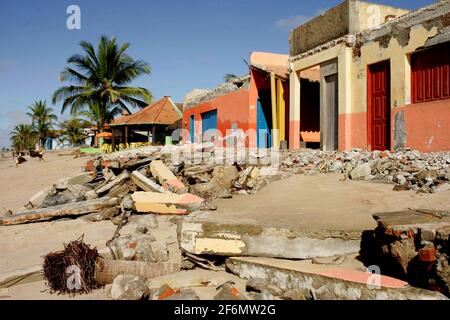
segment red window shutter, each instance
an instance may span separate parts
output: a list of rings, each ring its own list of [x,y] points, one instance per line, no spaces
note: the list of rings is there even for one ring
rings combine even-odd
[[[450,44],[447,44],[438,46],[411,55],[411,70],[412,74],[411,79],[412,82],[411,87],[411,95],[413,103],[436,100],[446,98],[450,98]]]

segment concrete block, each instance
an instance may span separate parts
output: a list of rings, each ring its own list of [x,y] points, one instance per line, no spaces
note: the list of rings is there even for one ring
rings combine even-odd
[[[152,174],[165,189],[178,193],[187,192],[186,186],[179,180],[176,177],[170,170],[162,161],[158,160],[153,160],[150,165],[150,170]]]
[[[226,264],[228,269],[234,274],[244,279],[256,279],[271,286],[275,286],[284,291],[295,290],[302,292],[311,292],[314,298],[320,300],[436,300],[449,300],[440,293],[412,287],[400,280],[384,276],[377,276],[377,282],[372,281],[373,274],[346,267],[341,268],[320,266],[312,267],[303,261],[293,261],[265,258],[250,258],[234,257],[227,259]]]
[[[224,256],[250,256],[295,259],[307,259],[315,257],[327,257],[350,254],[358,252],[360,248],[360,235],[357,231],[353,234],[337,233],[325,231],[321,233],[315,233],[304,230],[291,229],[284,227],[269,226],[247,221],[243,222],[235,221],[217,221],[203,217],[201,213],[194,213],[184,218],[178,225],[178,235],[181,248],[185,251],[196,255],[208,254]]]
[[[163,193],[165,194],[154,192],[135,192],[132,196],[133,201],[135,202],[136,210],[139,212],[150,212],[164,214],[186,214],[186,208],[199,208],[203,202],[203,199],[197,196],[190,194],[185,194]]]

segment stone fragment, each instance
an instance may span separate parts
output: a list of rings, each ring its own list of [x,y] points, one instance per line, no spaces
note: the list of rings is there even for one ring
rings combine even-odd
[[[110,295],[113,300],[147,300],[149,296],[150,291],[147,285],[146,279],[138,276],[132,275],[118,275],[114,280],[112,284],[111,289]]]
[[[354,168],[350,174],[351,179],[354,180],[364,180],[368,178],[368,177],[371,173],[371,169],[369,164],[367,163],[363,163]]]
[[[131,223],[146,227],[148,229],[154,229],[158,228],[158,222],[155,215],[151,214],[146,214],[142,215],[134,215],[132,216],[127,220]]]

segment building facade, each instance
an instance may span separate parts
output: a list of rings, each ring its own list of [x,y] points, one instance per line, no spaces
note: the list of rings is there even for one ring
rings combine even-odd
[[[250,56],[250,62],[249,75],[230,81],[210,90],[195,90],[185,98],[183,116],[184,142],[196,143],[213,140],[216,145],[225,147],[235,145],[239,142],[250,148],[266,148],[288,146],[289,142],[289,133],[292,129],[289,119],[289,55],[260,52],[253,52]],[[318,70],[312,70],[301,75],[305,90],[301,96],[303,104],[308,106],[304,118],[304,127],[311,131],[308,135],[305,131],[305,136],[313,137],[312,131],[316,130],[317,135],[319,128],[318,118],[319,110],[319,102],[310,92],[319,91],[319,75]],[[310,138],[310,143],[314,140]]]
[[[429,6],[411,12],[401,9],[353,0],[349,0],[291,31],[290,40],[290,123],[294,129],[290,130],[289,147],[293,149],[301,147],[302,110],[309,107],[301,103],[302,86],[301,73],[313,68],[320,68],[320,147],[325,150],[348,150],[355,147],[371,150],[391,150],[407,148],[430,152],[450,149],[450,1],[440,1]]]

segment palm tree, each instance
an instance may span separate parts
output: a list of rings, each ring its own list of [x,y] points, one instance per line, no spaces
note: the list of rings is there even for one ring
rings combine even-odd
[[[82,144],[84,140],[87,136],[83,130],[85,128],[91,126],[89,122],[85,120],[77,118],[73,118],[65,121],[59,124],[62,131],[62,136],[63,140],[68,140],[72,146],[77,146]]]
[[[32,124],[33,128],[36,133],[39,146],[42,146],[46,138],[49,131],[52,127],[53,123],[58,117],[53,113],[54,109],[47,106],[45,101],[35,101],[32,105],[27,108],[31,111],[26,114],[32,118]]]
[[[13,148],[17,151],[25,151],[32,148],[35,140],[35,133],[32,125],[26,124],[19,124],[14,127],[12,132],[10,133],[11,137],[10,139],[12,143]]]
[[[87,108],[79,112],[73,116],[79,116],[83,117],[87,119],[91,122],[96,125],[97,129],[98,127],[101,132],[105,124],[109,123],[113,120],[115,116],[120,115],[124,111],[120,107],[109,104],[103,105],[95,101],[96,102],[89,103]]]
[[[53,104],[63,100],[62,113],[70,107],[70,111],[73,116],[81,111],[91,112],[93,107],[97,104],[100,111],[99,131],[103,130],[102,125],[112,119],[104,119],[104,111],[116,107],[129,113],[129,106],[137,107],[143,107],[149,104],[152,99],[151,93],[146,88],[126,86],[132,81],[140,76],[151,72],[149,65],[141,60],[135,60],[124,52],[131,46],[127,43],[118,45],[115,37],[110,39],[102,35],[96,51],[91,43],[83,41],[80,45],[84,51],[83,55],[74,55],[67,60],[68,66],[61,74],[61,81],[72,81],[73,84],[59,88],[53,95]]]

